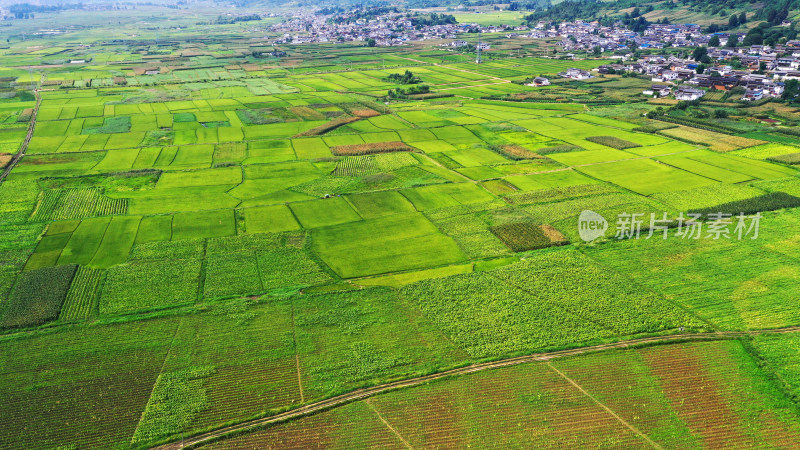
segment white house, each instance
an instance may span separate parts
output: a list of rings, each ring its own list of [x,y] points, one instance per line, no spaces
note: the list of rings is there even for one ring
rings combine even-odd
[[[659,82],[663,82],[672,81],[678,78],[678,73],[674,71],[670,70],[662,70],[657,75],[652,78],[652,81]]]
[[[677,100],[688,101],[693,101],[698,99],[705,95],[705,91],[688,87],[680,87],[675,93],[675,97]]]
[[[644,91],[643,92],[644,95],[651,96],[665,97],[671,93],[671,89],[669,86],[661,85],[655,85],[655,84],[651,86],[651,88]]]
[[[546,86],[550,85],[550,80],[544,77],[535,77],[533,81],[532,82],[527,84],[529,86],[533,86],[537,87]]]
[[[571,68],[566,71],[558,74],[564,78],[569,78],[577,80],[580,80],[592,78],[594,77],[587,71],[575,68]]]

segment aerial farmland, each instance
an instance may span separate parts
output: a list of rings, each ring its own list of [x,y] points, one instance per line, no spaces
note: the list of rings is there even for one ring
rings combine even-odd
[[[751,84],[705,89],[698,100],[678,100],[676,93],[703,78],[690,47],[580,48],[582,41],[617,31],[579,21],[537,28],[539,6],[523,11],[476,7],[472,10],[359,8],[249,5],[233,13],[220,3],[143,5],[123,11],[105,7],[12,5],[0,29],[0,396],[0,448],[770,448],[792,448],[800,441],[800,238],[800,98],[778,94],[754,100]],[[346,25],[410,20],[408,40],[377,33],[354,38]],[[748,55],[708,63],[708,72],[730,64],[768,89],[769,77],[742,69]],[[685,80],[653,82],[689,67],[696,72]],[[714,17],[688,8],[704,28]],[[799,89],[789,74],[781,92]],[[670,95],[651,94],[666,82]]]

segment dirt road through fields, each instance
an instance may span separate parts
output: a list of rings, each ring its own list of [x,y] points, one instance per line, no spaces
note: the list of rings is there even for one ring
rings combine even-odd
[[[272,416],[251,420],[187,438],[157,447],[162,450],[188,448],[196,447],[230,434],[268,425],[276,424],[300,417],[309,415],[371,397],[378,394],[393,390],[421,385],[435,380],[492,369],[527,363],[549,361],[553,359],[613,349],[622,349],[647,344],[664,344],[697,341],[732,339],[751,335],[789,333],[800,332],[800,325],[778,329],[745,331],[725,331],[706,333],[696,333],[655,336],[565,350],[538,353],[470,365],[429,375],[397,381],[360,389],[334,397],[305,405],[296,409]]]

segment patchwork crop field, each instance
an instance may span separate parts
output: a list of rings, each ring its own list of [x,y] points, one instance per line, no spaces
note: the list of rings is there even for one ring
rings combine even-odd
[[[798,348],[800,259],[800,140],[776,125],[726,118],[730,134],[650,118],[660,103],[639,96],[642,77],[599,74],[582,81],[559,79],[557,74],[572,67],[590,71],[610,61],[581,54],[566,59],[498,32],[481,36],[493,46],[482,63],[440,39],[372,48],[365,42],[271,43],[290,20],[284,8],[264,19],[228,22],[221,6],[191,14],[181,2],[174,10],[144,3],[117,18],[104,9],[89,19],[72,10],[41,13],[0,29],[0,217],[0,448],[149,448],[211,436],[197,446],[302,448],[623,447],[704,448],[793,447],[800,439]],[[464,12],[455,17],[487,25],[519,23],[521,12]],[[712,95],[689,109],[722,103],[722,95]],[[537,75],[553,79],[549,87],[527,85]]]

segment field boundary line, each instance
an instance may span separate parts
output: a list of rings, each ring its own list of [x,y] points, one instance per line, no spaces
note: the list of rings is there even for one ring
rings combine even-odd
[[[298,384],[301,403],[305,403],[304,392],[303,387],[299,354],[297,350],[297,337],[295,323],[294,305],[292,303],[291,308],[291,321],[293,337],[293,344],[295,356],[297,379],[298,377]]]
[[[723,331],[699,333],[689,333],[652,336],[563,350],[536,353],[474,364],[418,377],[394,381],[365,388],[360,388],[344,394],[304,405],[292,410],[265,417],[257,418],[178,440],[178,436],[173,436],[176,440],[168,443],[152,447],[158,449],[170,449],[193,448],[229,435],[280,423],[321,412],[374,396],[389,391],[422,385],[440,379],[526,363],[551,361],[552,359],[616,349],[625,349],[642,345],[668,344],[673,343],[711,341],[734,339],[762,334],[783,334],[800,332],[800,325],[781,328],[741,331]]]
[[[153,395],[158,384],[159,379],[163,372],[172,350],[183,322],[183,317],[178,322],[178,323],[163,361],[152,387],[151,392],[148,397],[148,400],[143,409],[136,427],[132,434],[130,443],[134,445],[134,439],[144,417]]]
[[[634,426],[622,418],[611,409],[589,393],[576,382],[570,378],[565,374],[554,367],[549,360],[546,365],[567,381],[587,397],[593,401],[607,412],[622,424],[638,435],[651,445],[655,449],[663,450],[663,448]]]
[[[31,117],[27,133],[17,153],[12,158],[4,170],[0,175],[0,183],[1,185],[22,157],[26,154],[29,143],[32,138],[36,124],[36,120],[42,99],[37,89],[33,91],[36,98],[36,102]]]
[[[368,399],[364,402],[387,427],[390,430],[394,433],[407,448],[413,450],[414,448],[397,430],[393,427],[389,423],[380,413],[374,406],[371,402],[371,399]]]

